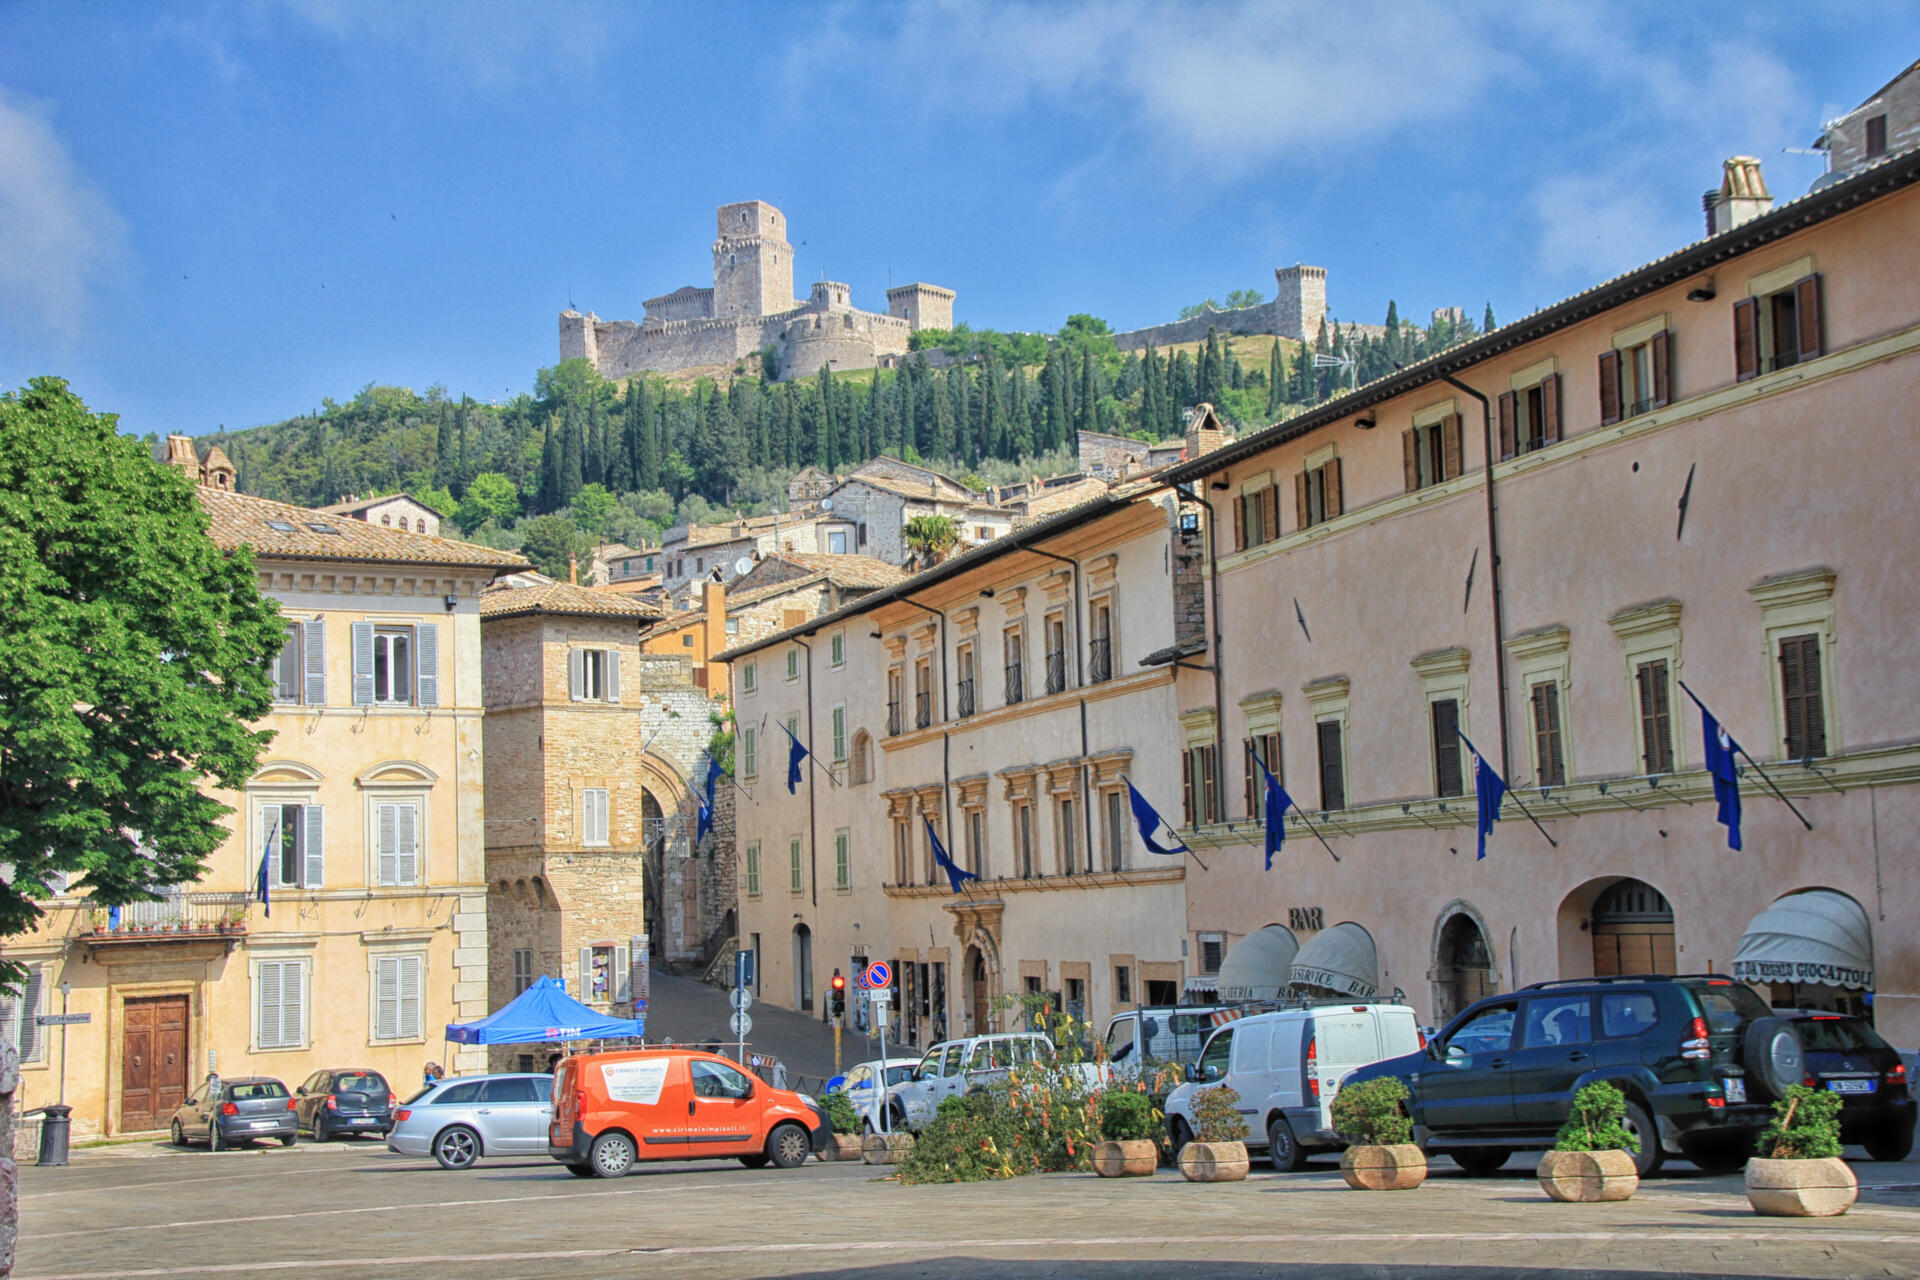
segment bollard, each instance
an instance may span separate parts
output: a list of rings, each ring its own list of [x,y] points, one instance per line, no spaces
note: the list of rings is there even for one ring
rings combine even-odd
[[[42,1122],[37,1161],[38,1166],[66,1166],[68,1162],[71,1106],[53,1104],[43,1108]]]

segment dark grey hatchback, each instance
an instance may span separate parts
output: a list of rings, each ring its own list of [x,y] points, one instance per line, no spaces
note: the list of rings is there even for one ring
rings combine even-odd
[[[325,1142],[333,1138],[361,1134],[382,1138],[392,1128],[395,1097],[386,1079],[376,1071],[361,1069],[324,1069],[313,1074],[296,1089],[295,1112],[298,1128],[311,1133],[317,1141]]]
[[[254,1140],[275,1139],[290,1147],[296,1140],[296,1118],[293,1098],[280,1080],[264,1077],[244,1077],[226,1081],[211,1076],[176,1110],[170,1124],[171,1139],[175,1146],[185,1146],[192,1141],[206,1141],[212,1151]]]

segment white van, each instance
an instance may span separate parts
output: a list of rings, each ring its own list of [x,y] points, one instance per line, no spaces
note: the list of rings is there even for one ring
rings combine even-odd
[[[1345,1145],[1332,1126],[1331,1105],[1343,1075],[1363,1065],[1418,1052],[1423,1044],[1412,1008],[1396,1004],[1328,1004],[1247,1016],[1219,1028],[1206,1043],[1196,1064],[1187,1068],[1187,1081],[1169,1095],[1164,1109],[1175,1151],[1193,1138],[1197,1128],[1192,1102],[1199,1091],[1226,1083],[1241,1095],[1238,1107],[1248,1126],[1247,1146],[1255,1151],[1264,1147],[1275,1169],[1285,1173],[1299,1168],[1310,1150],[1337,1150]]]

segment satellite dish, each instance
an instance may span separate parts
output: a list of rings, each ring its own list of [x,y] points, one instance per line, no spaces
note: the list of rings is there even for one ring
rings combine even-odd
[[[749,557],[743,556],[734,562],[733,570],[736,577],[745,576],[753,567],[753,562]]]
[[[822,497],[819,502],[819,506],[822,511],[830,512],[834,509],[834,505],[830,497]]]

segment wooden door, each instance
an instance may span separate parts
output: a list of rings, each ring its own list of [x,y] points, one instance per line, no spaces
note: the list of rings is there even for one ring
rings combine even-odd
[[[170,996],[126,1001],[124,1007],[122,1105],[119,1128],[122,1133],[163,1129],[187,1095],[188,1054],[187,1045],[187,996]]]

